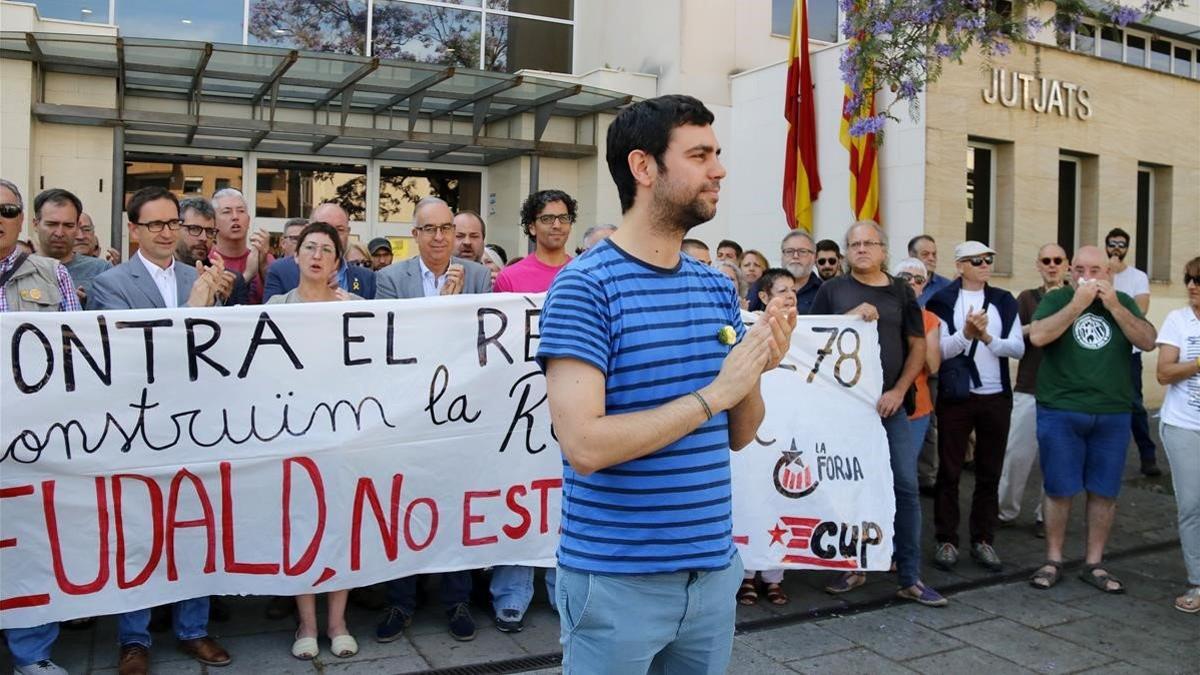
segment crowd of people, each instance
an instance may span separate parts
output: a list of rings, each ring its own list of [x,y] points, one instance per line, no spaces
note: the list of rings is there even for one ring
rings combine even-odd
[[[1046,538],[1046,561],[1029,582],[1046,590],[1060,581],[1071,498],[1086,492],[1087,539],[1082,580],[1109,594],[1126,589],[1103,562],[1131,434],[1138,444],[1143,474],[1160,474],[1141,394],[1141,353],[1158,348],[1157,380],[1166,386],[1160,434],[1172,468],[1189,589],[1174,604],[1185,613],[1200,609],[1200,256],[1182,271],[1189,304],[1171,313],[1158,331],[1144,318],[1150,302],[1147,275],[1124,262],[1131,238],[1121,228],[1072,254],[1048,242],[1032,261],[1043,283],[1016,296],[990,283],[998,252],[980,241],[956,243],[953,279],[938,274],[938,243],[925,234],[908,241],[908,257],[889,265],[887,231],[871,221],[853,223],[840,243],[792,229],[781,240],[777,267],[763,253],[724,239],[714,248],[685,234],[714,215],[723,171],[708,109],[691,97],[666,96],[634,104],[618,115],[608,133],[608,160],[624,212],[623,224],[590,226],[573,256],[566,250],[579,209],[571,195],[554,189],[529,194],[519,213],[530,254],[514,258],[488,240],[483,216],[429,196],[416,204],[412,229],[417,255],[396,262],[389,240],[352,241],[348,213],[336,203],[319,204],[308,217],[287,220],[275,252],[268,231],[252,227],[252,209],[237,189],[182,201],[162,187],[143,188],[127,199],[128,237],[138,248],[128,259],[100,247],[81,200],[65,189],[45,189],[27,206],[15,184],[0,179],[0,311],[67,311],[411,298],[471,293],[547,291],[538,355],[566,464],[559,565],[544,580],[562,627],[565,663],[579,671],[636,672],[670,664],[691,672],[720,672],[728,661],[735,604],[788,603],[781,570],[743,570],[730,536],[728,452],[749,444],[764,414],[757,378],[782,360],[797,314],[844,314],[877,323],[884,385],[876,409],[888,440],[896,504],[893,569],[900,599],[942,607],[948,600],[921,580],[921,494],[931,496],[937,544],[931,563],[948,570],[959,562],[959,484],[964,468],[973,466],[975,479],[967,527],[970,558],[988,570],[1002,569],[995,534],[1017,518],[1033,463],[1039,460],[1044,478],[1034,534]],[[170,627],[183,650],[205,666],[226,666],[233,657],[207,633],[208,620],[228,612],[219,598],[201,597],[117,616],[120,675],[148,673],[152,626]],[[441,574],[438,600],[453,638],[470,641],[477,632],[470,605],[474,586],[487,585],[497,630],[518,633],[535,592],[534,568],[500,565],[487,576],[467,571]],[[325,631],[333,655],[346,658],[359,650],[344,617],[351,600],[383,610],[374,638],[387,643],[402,636],[417,608],[419,579],[409,576],[376,588],[326,593]],[[66,672],[50,660],[59,623],[4,631],[19,674]],[[296,616],[293,656],[311,660],[321,652],[317,598],[312,594],[270,600],[268,617]],[[829,581],[828,593],[846,594],[865,584],[865,574],[851,571]],[[26,215],[31,218],[37,255],[18,246]],[[712,599],[709,612],[688,611],[697,597]],[[751,328],[742,324],[741,311],[761,313]]]

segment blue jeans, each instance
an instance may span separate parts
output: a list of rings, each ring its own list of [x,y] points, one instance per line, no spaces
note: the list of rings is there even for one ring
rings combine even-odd
[[[563,675],[661,673],[724,674],[731,658],[736,608],[736,592],[743,578],[743,564],[736,553],[728,566],[720,570],[639,575],[590,574],[559,566],[556,586],[563,651]]]
[[[502,565],[493,568],[490,586],[494,610],[497,614],[506,610],[514,610],[522,617],[530,605],[534,591],[534,578],[535,568],[526,566]]]
[[[445,610],[450,611],[458,604],[469,603],[472,583],[470,570],[459,571],[442,573],[440,583],[440,598]],[[420,574],[386,582],[386,587],[391,605],[401,610],[408,616],[412,616],[416,608],[416,591]]]
[[[920,581],[920,563],[921,512],[917,472],[917,463],[924,440],[924,430],[928,427],[930,416],[926,415],[910,424],[905,411],[902,407],[896,414],[882,420],[888,439],[896,508],[895,512],[893,546],[900,588],[910,587]],[[913,433],[912,429],[918,424],[922,425],[919,433]]]
[[[59,622],[53,622],[47,624],[25,628],[19,628],[5,629],[4,634],[15,665],[19,667],[50,659],[52,648],[59,633]]]
[[[197,598],[179,601],[172,605],[173,626],[176,637],[181,640],[188,640],[206,637],[209,612],[209,595]],[[136,644],[148,648],[152,645],[149,625],[151,618],[151,608],[122,613],[118,618],[118,641],[121,647]]]

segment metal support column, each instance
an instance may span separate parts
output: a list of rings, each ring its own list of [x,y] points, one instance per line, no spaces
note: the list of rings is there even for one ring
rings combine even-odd
[[[111,189],[111,215],[110,246],[120,252],[122,261],[127,258],[126,252],[123,246],[124,216],[124,141],[124,127],[119,125],[113,128],[113,159]]]
[[[539,190],[540,178],[540,158],[538,154],[534,153],[529,156],[530,163],[529,166],[529,194],[533,194]],[[536,248],[535,241],[529,240],[527,254],[532,254]]]

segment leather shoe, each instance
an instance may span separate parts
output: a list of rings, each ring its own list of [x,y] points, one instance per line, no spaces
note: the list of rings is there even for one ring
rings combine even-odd
[[[147,648],[139,644],[130,644],[121,647],[118,665],[118,675],[148,675],[149,669],[149,652]]]
[[[179,641],[180,650],[187,654],[197,661],[205,665],[218,667],[228,665],[231,661],[231,655],[212,638],[206,637]]]

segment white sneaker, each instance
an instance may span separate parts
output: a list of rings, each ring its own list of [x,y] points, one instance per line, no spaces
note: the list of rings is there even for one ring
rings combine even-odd
[[[68,675],[68,671],[49,660],[43,660],[24,666],[16,666],[14,671],[15,675]]]

